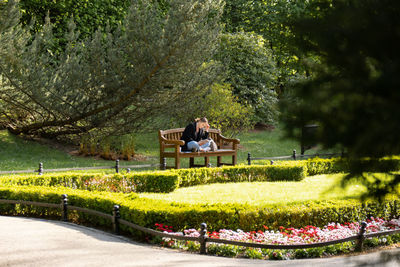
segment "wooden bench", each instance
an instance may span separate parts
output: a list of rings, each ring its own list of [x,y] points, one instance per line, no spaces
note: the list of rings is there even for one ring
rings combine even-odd
[[[181,158],[190,158],[190,167],[209,167],[209,158],[216,156],[217,158],[217,166],[226,165],[237,165],[237,153],[238,145],[241,141],[238,139],[232,139],[222,136],[220,131],[216,129],[209,129],[209,136],[214,140],[218,147],[218,151],[198,152],[191,152],[181,151],[181,146],[185,144],[185,141],[181,140],[180,139],[185,128],[176,128],[178,129],[160,130],[159,132],[160,154],[160,163],[162,167],[164,163],[164,158],[175,158],[175,168],[179,170],[180,166]],[[204,157],[205,161],[204,165],[194,165],[194,157]],[[222,156],[232,156],[232,163],[222,163]],[[169,149],[168,151],[165,149]]]

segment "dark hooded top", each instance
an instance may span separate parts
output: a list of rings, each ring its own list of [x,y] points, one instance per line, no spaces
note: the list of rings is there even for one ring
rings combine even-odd
[[[196,132],[197,121],[188,125],[187,125],[182,135],[181,140],[183,140],[186,142],[185,143],[182,147],[182,151],[188,151],[187,144],[192,141],[194,141],[198,142],[201,140],[207,139],[209,135],[209,133],[208,132],[203,130],[204,129],[199,129],[199,132]]]

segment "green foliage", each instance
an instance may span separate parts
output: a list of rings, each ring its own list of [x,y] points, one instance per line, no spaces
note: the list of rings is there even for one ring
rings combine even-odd
[[[220,256],[229,257],[234,257],[238,254],[239,250],[239,247],[231,245],[217,244],[212,244],[208,246],[208,254]]]
[[[50,19],[54,26],[53,30],[55,38],[60,45],[57,50],[62,50],[67,41],[65,37],[69,30],[68,25],[71,18],[73,18],[79,31],[81,40],[89,37],[99,29],[104,31],[107,27],[111,27],[114,31],[122,23],[130,4],[130,0],[79,0],[63,1],[41,0],[20,0],[19,5],[22,13],[21,22],[24,25],[29,25],[33,23],[32,33],[40,32],[45,24],[45,19],[48,14]]]
[[[285,89],[286,85],[290,80],[299,76],[304,76],[306,68],[300,61],[300,55],[289,46],[288,40],[293,36],[293,32],[287,25],[293,18],[308,15],[311,11],[307,8],[310,2],[315,1],[298,1],[276,0],[261,1],[241,0],[227,0],[222,18],[226,31],[231,33],[242,32],[248,32],[255,33],[262,36],[268,43],[273,52],[273,57],[277,65],[279,79],[280,93]]]
[[[213,84],[210,93],[205,96],[204,101],[199,101],[196,103],[201,105],[202,111],[197,114],[206,114],[213,128],[220,129],[224,135],[231,136],[236,135],[240,132],[250,129],[253,124],[251,119],[253,115],[252,109],[238,102],[238,98],[232,94],[232,87],[228,84]]]
[[[140,172],[142,173],[120,174],[107,175],[101,174],[85,174],[67,173],[55,174],[33,175],[4,176],[0,178],[0,184],[9,186],[14,185],[32,186],[65,187],[84,190],[95,191],[121,192],[125,193],[136,192],[156,192],[167,193],[175,190],[178,185],[178,175],[166,172]]]
[[[171,170],[172,173],[176,173],[180,178],[180,187],[185,187],[203,184],[216,183],[241,182],[248,181],[246,182],[267,181],[301,181],[306,175],[306,169],[302,166],[253,166],[237,165],[239,166],[211,168],[187,169]]]
[[[226,82],[232,85],[234,95],[236,95],[241,103],[249,106],[254,110],[254,122],[275,123],[278,115],[277,104],[277,95],[274,90],[276,85],[276,70],[275,63],[272,57],[271,52],[262,36],[248,33],[236,33],[234,34],[225,34],[221,35],[221,44],[216,59],[222,63],[225,68]]]
[[[251,248],[247,248],[244,253],[244,257],[254,259],[263,259],[263,255],[261,251],[261,249]]]
[[[366,158],[357,160],[349,160],[345,158],[338,158],[326,159],[314,158],[306,160],[296,161],[278,161],[274,162],[274,165],[285,166],[303,166],[306,168],[307,172],[306,176],[318,175],[323,174],[330,174],[343,172],[346,173],[350,172],[354,166],[363,166],[358,168],[360,168],[366,172],[376,173],[389,172],[395,172],[400,170],[400,157],[396,156],[386,157],[378,159],[370,159]],[[271,164],[269,160],[256,160],[252,163],[256,164],[269,165]]]
[[[145,199],[136,194],[127,194],[90,191],[60,187],[53,187],[17,186],[13,185],[7,187],[1,186],[0,191],[0,199],[15,199],[59,203],[61,194],[68,194],[70,204],[110,213],[114,204],[120,205],[122,218],[147,227],[151,227],[156,223],[163,222],[168,225],[174,225],[175,229],[180,230],[191,228],[198,228],[202,222],[206,222],[210,231],[222,229],[241,229],[245,231],[250,231],[256,229],[263,229],[263,225],[267,225],[272,229],[277,229],[281,226],[299,228],[305,225],[313,225],[321,227],[333,221],[341,223],[352,221],[360,221],[371,215],[376,217],[399,216],[400,212],[397,208],[399,204],[398,200],[388,200],[387,205],[377,205],[371,201],[363,205],[357,200],[310,202],[292,205],[269,205],[258,207],[243,205],[225,205],[221,204],[209,205],[194,205],[166,202],[162,200],[155,200]],[[2,214],[17,214],[12,206],[6,205],[2,207]],[[21,206],[25,213],[35,213],[30,208]],[[100,223],[96,217],[89,219]]]
[[[297,85],[295,90],[299,101],[294,105],[288,105],[285,119],[288,126],[288,131],[292,136],[295,129],[305,124],[316,123],[320,126],[317,136],[317,140],[326,147],[340,146],[346,148],[351,158],[369,157],[374,158],[400,154],[400,142],[398,136],[400,125],[398,113],[398,104],[400,100],[399,86],[400,82],[396,75],[400,70],[400,55],[398,47],[400,43],[398,28],[400,24],[400,19],[396,11],[400,8],[400,1],[390,0],[379,1],[371,0],[345,0],[335,1],[325,0],[314,3],[308,8],[312,10],[319,9],[319,15],[298,17],[292,24],[292,30],[296,37],[295,47],[304,55],[318,57],[320,61],[309,64],[314,74],[309,79]],[[368,184],[370,194],[381,197],[388,193],[400,182],[399,175],[393,175],[393,179],[377,191],[374,184]],[[351,173],[356,175],[364,171],[360,165],[352,165]],[[374,43],[370,40],[381,40]]]
[[[128,160],[132,160],[135,155],[135,140],[134,136],[130,134],[127,134],[122,136],[112,136],[104,137],[90,138],[87,136],[81,138],[80,143],[79,154],[86,156],[93,156],[100,155],[101,158],[108,160],[114,160],[119,159]]]
[[[26,34],[19,45],[8,42],[0,44],[0,77],[1,81],[0,98],[3,114],[0,123],[5,125],[15,134],[22,134],[46,137],[75,137],[84,133],[94,136],[120,135],[140,130],[153,125],[149,121],[157,114],[164,114],[167,106],[171,110],[170,102],[179,103],[198,88],[207,87],[215,81],[214,69],[203,65],[212,58],[217,42],[220,29],[219,18],[222,8],[221,1],[191,1],[171,0],[165,12],[160,12],[161,7],[155,2],[147,1],[133,1],[123,22],[116,30],[96,31],[91,38],[80,41],[75,24],[71,22],[66,37],[66,49],[57,54],[52,52],[57,45],[53,33],[54,24],[48,22],[32,41],[32,35]],[[0,24],[9,19],[1,16]],[[0,32],[0,40],[4,39],[5,33]],[[13,37],[17,36],[18,32],[12,31]]]

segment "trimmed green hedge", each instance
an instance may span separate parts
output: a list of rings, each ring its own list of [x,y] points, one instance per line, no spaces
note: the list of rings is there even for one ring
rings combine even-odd
[[[180,179],[179,186],[182,187],[186,187],[205,184],[216,183],[241,182],[270,181],[300,181],[306,177],[306,168],[303,166],[266,166],[258,165],[253,166],[239,165],[235,166],[212,168],[185,169],[171,170],[172,173],[177,173]]]
[[[211,168],[185,169],[162,171],[153,171],[124,174],[115,174],[107,175],[100,173],[58,173],[39,175],[35,174],[29,175],[17,175],[0,177],[0,185],[14,185],[53,186],[63,186],[78,189],[128,193],[133,192],[145,192],[166,193],[174,191],[177,187],[186,187],[203,184],[218,183],[253,181],[299,181],[306,177],[306,170],[304,166],[248,166],[240,165],[231,167]]]
[[[111,214],[114,203],[120,205],[122,218],[140,225],[148,227],[153,227],[155,223],[163,223],[174,226],[175,231],[191,228],[198,228],[201,222],[206,222],[210,231],[222,229],[241,229],[247,231],[262,229],[264,225],[277,230],[279,226],[300,228],[306,225],[312,225],[321,227],[332,222],[340,223],[364,220],[366,217],[373,216],[387,218],[400,215],[398,199],[392,199],[383,204],[369,203],[363,205],[357,200],[323,201],[308,202],[281,206],[277,205],[267,205],[259,207],[242,204],[190,205],[143,198],[134,193],[128,194],[104,192],[96,192],[60,187],[34,187],[13,186],[9,187],[0,187],[0,199],[12,199],[36,201],[54,203],[61,203],[61,194],[68,194],[68,198],[71,205],[79,206]],[[19,205],[0,204],[0,214],[11,215],[21,214],[29,216],[38,216],[49,217],[60,216],[60,212],[42,208]],[[107,225],[111,223],[101,218],[75,213],[71,217],[78,222],[88,222],[95,225]]]
[[[315,158],[306,160],[292,161],[275,161],[273,166],[303,166],[306,168],[307,172],[306,176],[318,175],[323,174],[330,174],[343,172],[345,173],[350,171],[350,166],[359,170],[363,170],[366,172],[391,172],[400,170],[400,157],[395,156],[393,157],[389,157],[378,159],[370,159],[354,160],[350,162],[345,159],[337,158],[327,159]],[[271,166],[270,160],[255,160],[253,164],[258,164],[262,165]]]
[[[170,172],[165,172],[160,171],[156,172],[146,172],[123,174],[117,174],[107,175],[100,173],[81,174],[81,173],[64,173],[37,175],[7,176],[0,177],[0,185],[15,185],[38,186],[48,186],[53,187],[62,186],[77,189],[117,192],[129,193],[132,192],[145,192],[166,193],[174,191],[178,187],[179,179],[178,175]]]

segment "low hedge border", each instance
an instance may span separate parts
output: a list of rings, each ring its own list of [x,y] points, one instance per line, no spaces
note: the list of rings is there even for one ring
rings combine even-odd
[[[186,169],[163,171],[152,171],[132,173],[106,175],[102,173],[92,173],[88,174],[76,173],[58,173],[39,175],[35,174],[29,175],[20,175],[4,176],[0,177],[0,185],[50,186],[62,186],[77,189],[128,193],[133,192],[143,192],[166,193],[174,191],[177,187],[185,187],[204,184],[251,181],[298,181],[304,179],[306,175],[306,170],[304,166],[249,166],[239,165],[239,166],[212,168]]]
[[[179,175],[179,187],[186,187],[205,184],[217,183],[240,182],[249,182],[272,181],[299,181],[305,178],[307,173],[306,167],[298,165],[298,166],[293,165],[289,166],[277,165],[278,166],[270,165],[269,166],[257,165],[253,166],[241,165],[231,166],[212,168],[185,169],[171,170],[171,172]]]
[[[178,187],[179,181],[178,175],[170,172],[165,172],[161,171],[153,172],[144,172],[121,174],[114,174],[108,175],[101,173],[79,174],[81,173],[64,173],[37,175],[38,174],[28,175],[17,175],[0,177],[0,185],[12,185],[35,186],[51,186],[49,187],[62,186],[77,189],[116,192],[130,193],[131,192],[143,192],[166,193],[174,191]]]
[[[242,204],[190,205],[142,198],[136,193],[128,194],[90,191],[59,187],[34,187],[14,186],[6,187],[2,186],[0,190],[0,199],[7,199],[26,200],[53,203],[60,203],[62,194],[68,194],[69,204],[108,213],[112,211],[113,205],[117,204],[121,206],[120,210],[122,218],[137,224],[151,228],[157,223],[161,222],[173,226],[178,230],[197,228],[202,222],[206,222],[210,231],[222,229],[240,229],[247,231],[262,229],[264,225],[276,230],[281,226],[298,228],[308,225],[312,225],[321,227],[332,222],[342,223],[363,220],[368,217],[381,217],[387,219],[400,216],[399,199],[391,199],[382,204],[371,202],[364,204],[356,200],[324,201],[316,201],[282,206],[276,205],[269,205],[258,207]],[[4,215],[21,215],[51,217],[57,215],[60,211],[49,211],[43,208],[19,205],[17,209],[14,205],[6,204],[0,206],[0,213]],[[104,219],[76,214],[74,218],[79,222],[88,222],[94,225],[105,225]]]
[[[301,166],[305,167],[307,171],[306,176],[318,175],[323,174],[330,174],[343,172],[345,173],[349,172],[351,167],[359,170],[361,169],[366,171],[364,172],[392,172],[400,170],[400,156],[394,156],[392,157],[387,157],[379,159],[365,159],[348,161],[347,159],[337,158],[328,159],[314,158],[306,160],[292,161],[275,161],[272,166]],[[271,162],[268,160],[253,160],[254,164],[262,165],[271,166]]]

